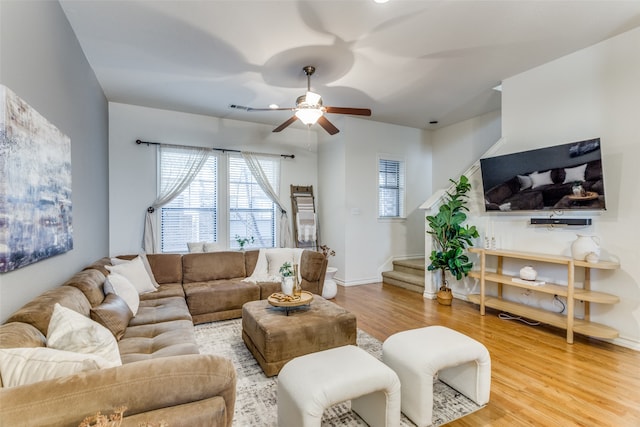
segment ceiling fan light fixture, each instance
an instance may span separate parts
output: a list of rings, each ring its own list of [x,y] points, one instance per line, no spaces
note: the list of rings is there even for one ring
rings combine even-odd
[[[306,125],[311,125],[316,123],[317,121],[323,114],[322,110],[315,108],[303,108],[296,110],[295,115],[300,121]]]
[[[307,105],[311,106],[315,106],[319,105],[321,100],[321,96],[318,94],[308,91],[307,93],[306,91],[305,101]]]

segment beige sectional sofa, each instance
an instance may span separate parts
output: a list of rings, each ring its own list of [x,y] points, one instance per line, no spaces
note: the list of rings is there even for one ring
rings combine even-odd
[[[240,317],[244,302],[263,299],[280,288],[277,282],[250,283],[242,280],[252,274],[258,258],[258,251],[187,254],[151,254],[146,256],[159,288],[154,292],[141,294],[138,312],[126,325],[118,342],[122,366],[84,372],[25,385],[0,388],[0,426],[77,426],[83,418],[99,411],[107,413],[120,406],[128,406],[122,426],[136,426],[140,423],[165,421],[171,426],[231,426],[235,401],[235,369],[228,359],[211,355],[200,355],[195,339],[193,324]],[[55,303],[88,317],[110,303],[105,297],[104,285],[111,260],[104,257],[77,273],[61,286],[41,294],[13,314],[0,328],[0,348],[45,347],[48,327]],[[303,289],[321,295],[328,260],[321,253],[305,251],[301,254],[300,265]],[[135,255],[119,257],[132,260]]]

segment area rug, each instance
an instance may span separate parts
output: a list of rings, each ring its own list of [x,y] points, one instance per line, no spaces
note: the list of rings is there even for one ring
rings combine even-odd
[[[217,354],[230,359],[236,368],[237,374],[237,392],[233,427],[277,427],[277,377],[266,377],[258,364],[246,347],[241,338],[241,319],[229,320],[197,325],[194,330],[201,354]],[[434,386],[433,426],[440,426],[480,409],[475,403],[440,381],[435,381]],[[322,422],[322,427],[337,426],[368,426],[350,408],[350,401],[332,406],[324,411]],[[362,348],[379,359],[381,358],[381,342],[359,329],[357,336],[358,346]],[[415,425],[402,414],[401,426],[413,427]]]

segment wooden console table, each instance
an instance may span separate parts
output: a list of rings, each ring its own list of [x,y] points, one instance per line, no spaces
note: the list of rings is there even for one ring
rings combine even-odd
[[[522,252],[506,250],[493,250],[478,248],[469,248],[469,252],[480,254],[480,270],[470,272],[469,276],[480,279],[480,294],[468,295],[469,300],[480,305],[480,314],[485,315],[485,307],[490,307],[561,328],[566,330],[566,342],[573,343],[573,332],[598,338],[614,338],[618,336],[618,331],[610,327],[590,321],[590,303],[613,304],[619,302],[619,297],[614,295],[590,290],[591,269],[619,269],[619,263],[611,261],[600,261],[596,263],[575,260],[570,257],[527,252]],[[519,276],[504,275],[502,271],[504,258],[563,265],[567,268],[567,286],[550,283],[538,285],[516,282],[511,279]],[[507,300],[502,298],[503,285],[512,286],[538,292],[566,297],[567,301],[567,315],[550,312],[546,310]],[[585,268],[584,288],[574,288],[574,273],[576,267]],[[574,314],[575,300],[584,301],[584,319],[575,319]],[[498,287],[498,296],[486,296],[486,281],[497,283]],[[486,260],[488,256],[497,256],[497,267],[495,271],[487,271]]]

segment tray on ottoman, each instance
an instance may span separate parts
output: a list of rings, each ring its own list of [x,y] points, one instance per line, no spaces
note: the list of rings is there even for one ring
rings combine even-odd
[[[278,374],[281,368],[290,360],[299,356],[349,344],[356,345],[356,319],[354,315],[341,307],[315,294],[308,309],[292,312],[287,316],[284,310],[270,305],[267,300],[252,301],[244,304],[242,311],[242,337],[247,347],[256,359],[267,376],[272,376]]]

